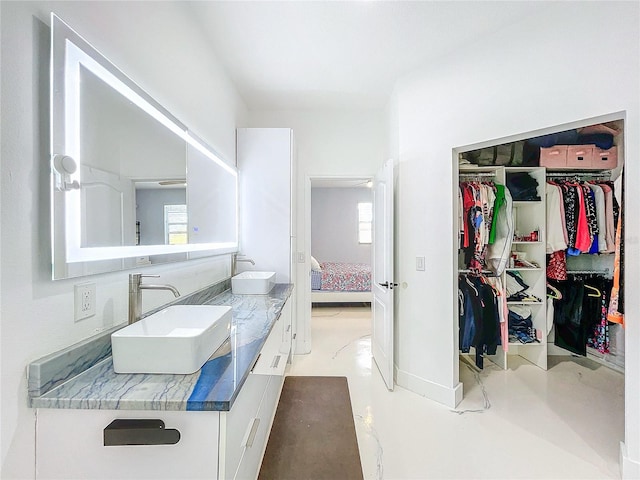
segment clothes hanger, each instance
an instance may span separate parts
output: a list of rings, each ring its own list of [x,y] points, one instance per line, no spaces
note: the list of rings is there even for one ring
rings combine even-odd
[[[590,297],[601,297],[602,294],[601,294],[600,290],[592,286],[585,284],[584,283],[584,287],[594,291],[595,292],[596,292],[595,294],[591,293],[586,294]]]
[[[475,286],[470,282],[467,276],[465,276],[465,280],[468,285],[474,290],[477,296],[479,296],[479,293]]]
[[[558,300],[562,299],[562,294],[558,289],[547,283],[547,289],[551,291],[551,293],[547,292],[547,297],[554,299],[558,299]]]

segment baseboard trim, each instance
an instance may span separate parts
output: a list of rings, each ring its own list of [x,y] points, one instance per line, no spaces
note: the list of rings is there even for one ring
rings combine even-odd
[[[621,478],[623,479],[636,480],[640,478],[640,462],[633,460],[629,458],[626,446],[624,442],[620,442],[620,458]]]
[[[419,377],[399,369],[395,367],[395,376],[396,384],[415,393],[442,404],[450,408],[455,408],[461,401],[463,397],[463,387],[462,383],[458,383],[455,387],[451,388]]]

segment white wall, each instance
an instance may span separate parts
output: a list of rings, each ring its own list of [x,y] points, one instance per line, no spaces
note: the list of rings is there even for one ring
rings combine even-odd
[[[297,251],[305,255],[304,262],[298,263],[296,293],[297,338],[296,353],[308,353],[311,348],[310,325],[311,306],[310,299],[310,261],[308,252],[311,248],[310,235],[310,178],[334,176],[367,177],[373,176],[381,167],[388,151],[387,140],[387,119],[383,110],[288,110],[284,111],[250,111],[246,127],[286,127],[293,128],[297,160],[295,177],[297,186],[295,209],[296,213]]]
[[[358,236],[358,203],[365,202],[372,202],[372,194],[371,189],[362,187],[358,188],[332,187],[326,188],[312,188],[311,197],[311,254],[320,262],[371,263],[371,244],[360,244]]]
[[[244,104],[180,4],[136,2],[3,2],[1,6],[1,115],[2,139],[1,218],[1,288],[0,292],[1,352],[1,474],[2,479],[34,478],[34,411],[27,407],[26,367],[30,361],[70,345],[95,333],[126,321],[128,271],[73,280],[51,281],[51,263],[49,233],[48,153],[48,82],[49,12],[53,10],[168,109],[231,162],[235,160],[235,128],[247,112]],[[145,272],[161,274],[161,281],[174,284],[184,295],[230,274],[228,256],[148,268]],[[97,283],[97,315],[76,324],[73,320],[73,285],[88,280]],[[149,291],[144,300],[144,311],[170,301],[166,291]]]
[[[458,384],[456,325],[455,320],[453,197],[454,188],[452,148],[533,131],[619,111],[626,111],[626,140],[627,208],[626,286],[628,292],[636,292],[640,287],[638,272],[640,223],[633,219],[640,208],[639,117],[639,2],[558,2],[539,16],[529,18],[467,46],[463,51],[430,65],[429,69],[410,76],[398,83],[389,112],[392,119],[390,138],[398,137],[399,164],[396,262],[399,282],[406,282],[408,287],[398,289],[396,358],[398,383],[451,406],[455,404]],[[640,475],[640,427],[640,327],[638,306],[628,295],[626,341],[626,476]],[[426,272],[415,272],[416,255],[426,255]]]

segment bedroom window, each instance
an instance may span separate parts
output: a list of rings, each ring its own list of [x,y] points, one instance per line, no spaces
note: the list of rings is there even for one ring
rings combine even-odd
[[[186,205],[164,205],[165,240],[167,245],[187,244],[188,239],[187,212]]]
[[[360,244],[372,244],[372,202],[364,202],[362,203],[358,203],[358,236]]]

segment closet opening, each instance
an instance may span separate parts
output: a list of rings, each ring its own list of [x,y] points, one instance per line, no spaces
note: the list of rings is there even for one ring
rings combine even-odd
[[[618,463],[620,442],[624,440],[625,343],[624,338],[624,248],[625,200],[624,113],[617,113],[502,139],[454,149],[454,287],[456,303],[453,317],[460,360],[456,374],[463,378],[463,392],[475,390],[470,371],[485,393],[485,408],[488,403],[486,391],[510,402],[510,396],[526,395],[536,402],[536,426],[549,424],[549,441],[555,441],[550,433],[556,417],[563,421],[564,435],[578,435],[587,445],[600,446],[607,461]],[[595,420],[606,427],[601,432],[586,425]]]
[[[357,341],[371,334],[371,301],[372,233],[372,180],[371,176],[345,177],[309,177],[307,184],[307,237],[306,254],[310,260],[310,284],[307,289],[305,305],[310,326],[309,337],[316,336],[313,341],[323,341],[330,336],[339,335],[341,339],[336,342]]]

